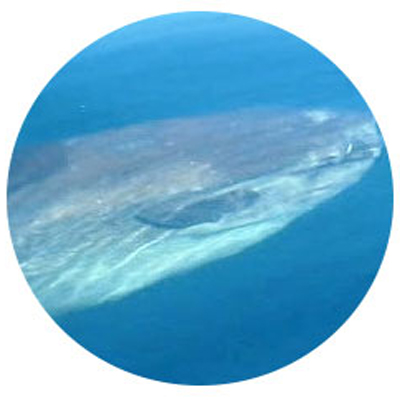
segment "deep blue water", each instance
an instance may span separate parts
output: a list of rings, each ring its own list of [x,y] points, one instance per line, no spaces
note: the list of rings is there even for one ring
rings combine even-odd
[[[377,272],[388,238],[392,208],[392,188],[388,161],[385,154],[359,183],[297,220],[286,229],[241,253],[161,282],[120,301],[58,317],[57,322],[73,337],[91,351],[118,366],[141,375],[174,382],[207,384],[244,379],[272,371],[307,353],[333,333],[349,316],[366,293]],[[305,43],[264,23],[225,15],[193,13],[139,23],[112,34],[84,51],[63,68],[40,95],[24,125],[19,140],[21,144],[49,141],[133,123],[173,117],[205,114],[251,106],[261,106],[301,108],[324,107],[349,110],[366,110],[364,102],[348,80],[327,60]]]
[[[83,51],[63,68],[41,93],[26,120],[20,135],[20,142],[35,142],[77,135],[139,122],[182,116],[201,115],[251,106],[292,107],[333,107],[343,109],[358,109],[365,108],[364,102],[347,78],[338,72],[337,67],[306,43],[279,29],[258,21],[221,14],[203,13],[190,13],[183,16],[179,14],[165,18],[161,17],[131,25],[102,39]]]
[[[383,156],[363,180],[340,195],[299,219],[288,228],[239,254],[213,263],[185,274],[171,278],[118,302],[67,315],[57,321],[69,334],[100,357],[120,367],[147,377],[180,383],[193,383],[208,384],[234,381],[261,375],[283,366],[306,354],[336,331],[355,309],[372,283],[382,259],[388,237],[391,218],[392,197],[388,159]]]

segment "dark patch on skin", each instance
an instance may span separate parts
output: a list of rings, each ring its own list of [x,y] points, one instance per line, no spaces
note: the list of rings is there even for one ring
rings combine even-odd
[[[249,207],[255,203],[260,196],[257,192],[250,190],[231,190],[233,191],[212,197],[204,198],[198,201],[181,204],[177,201],[173,199],[142,208],[135,218],[143,223],[159,228],[166,229],[183,229],[194,225],[217,222],[224,216],[229,213],[233,213]]]

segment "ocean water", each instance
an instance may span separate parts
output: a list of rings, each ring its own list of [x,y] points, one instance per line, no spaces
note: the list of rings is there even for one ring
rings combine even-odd
[[[307,43],[279,29],[258,21],[224,14],[208,13],[188,13],[183,17],[179,14],[171,15],[166,18],[160,17],[130,25],[99,40],[72,59],[49,83],[38,98],[23,126],[19,138],[20,143],[30,143],[79,135],[146,121],[186,116],[201,115],[257,106],[355,109],[365,110],[365,104],[357,91],[345,76],[339,73],[335,66]]]
[[[34,291],[60,326],[79,343],[103,359],[125,370],[147,377],[169,382],[188,384],[217,384],[252,378],[283,367],[309,352],[333,334],[348,318],[365,295],[378,271],[387,244],[392,214],[392,188],[389,162],[384,148],[370,168],[351,184],[299,215],[274,233],[231,254],[225,254],[188,271],[172,274],[109,301],[92,302],[86,306],[57,313],[47,306],[46,297],[33,285]],[[328,60],[306,43],[268,24],[236,16],[212,13],[186,13],[151,19],[124,28],[100,40],[82,52],[63,68],[45,88],[33,106],[23,126],[16,145],[16,153],[61,141],[91,138],[126,126],[213,116],[245,109],[269,109],[275,114],[288,109],[295,113],[317,109],[322,120],[329,113],[358,113],[372,117],[361,96],[345,76]],[[10,219],[25,213],[34,213],[27,205],[20,209],[9,207]],[[20,261],[24,259],[25,246],[15,247]],[[16,244],[18,227],[11,230]]]
[[[95,354],[119,367],[143,376],[174,383],[205,384],[225,383],[259,376],[284,366],[308,353],[334,333],[354,311],[374,280],[383,256],[388,237],[391,217],[392,192],[388,181],[389,167],[386,158],[382,158],[364,179],[350,189],[304,216],[279,233],[238,254],[161,282],[120,301],[65,315],[56,320],[70,335]]]

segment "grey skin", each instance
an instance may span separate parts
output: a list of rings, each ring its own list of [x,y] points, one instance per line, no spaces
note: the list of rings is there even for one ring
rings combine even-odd
[[[210,116],[173,119],[142,124],[54,142],[48,146],[16,147],[9,178],[8,205],[10,226],[16,253],[26,277],[41,302],[51,313],[61,313],[119,299],[175,274],[186,272],[220,258],[234,254],[284,228],[297,218],[360,180],[381,154],[383,143],[373,118],[367,113],[347,113],[329,110],[268,110],[260,108]]]

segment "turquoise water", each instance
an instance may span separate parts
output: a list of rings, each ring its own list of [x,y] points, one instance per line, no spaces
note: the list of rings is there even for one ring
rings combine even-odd
[[[148,377],[176,383],[199,384],[224,383],[253,377],[275,370],[306,354],[326,339],[349,317],[366,293],[378,270],[388,239],[392,210],[392,189],[388,157],[384,152],[360,181],[310,212],[300,217],[281,231],[233,256],[223,258],[184,274],[176,275],[119,300],[56,316],[56,321],[69,334],[85,347],[106,360],[126,370]],[[352,85],[333,64],[304,42],[278,29],[257,21],[222,14],[192,13],[157,18],[129,26],[104,38],[81,53],[62,69],[39,96],[23,126],[17,145],[25,146],[94,133],[131,124],[186,116],[203,115],[254,107],[309,109],[317,108],[368,112],[365,103]]]

